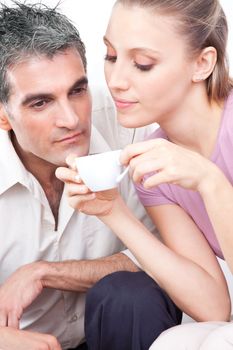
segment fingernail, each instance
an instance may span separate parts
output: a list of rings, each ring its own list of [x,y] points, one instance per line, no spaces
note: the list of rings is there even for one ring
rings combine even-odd
[[[81,178],[77,173],[77,176],[76,174],[74,178],[77,183],[81,183],[82,182]]]

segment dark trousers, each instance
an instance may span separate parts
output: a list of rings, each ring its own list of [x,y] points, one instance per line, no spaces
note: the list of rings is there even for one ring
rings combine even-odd
[[[87,344],[85,343],[80,345],[76,348],[74,349],[68,349],[71,350],[88,350]]]
[[[87,344],[85,343],[78,346],[78,347],[74,349],[69,349],[72,350],[88,350]]]
[[[88,350],[147,350],[153,342],[164,330],[181,323],[182,313],[163,290],[159,287],[153,279],[143,272],[132,272],[120,271],[106,276],[97,283],[88,291],[87,295],[85,319],[85,331]]]

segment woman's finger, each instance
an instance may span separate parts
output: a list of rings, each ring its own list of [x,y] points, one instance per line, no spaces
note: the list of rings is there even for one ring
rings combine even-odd
[[[122,151],[120,155],[120,162],[125,165],[128,165],[131,160],[135,157],[136,157],[153,149],[155,153],[156,152],[156,148],[168,143],[168,141],[163,139],[152,139],[154,140],[150,140],[137,143],[126,146]]]
[[[4,327],[7,326],[8,322],[7,315],[5,312],[1,311],[0,314],[0,327]]]
[[[8,317],[8,326],[11,327],[18,329],[19,327],[19,320],[15,313],[16,312],[9,312]]]

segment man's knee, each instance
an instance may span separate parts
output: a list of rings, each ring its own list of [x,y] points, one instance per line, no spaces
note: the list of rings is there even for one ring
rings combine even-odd
[[[116,309],[116,314],[121,308],[125,310],[130,309],[134,309],[134,314],[139,312],[142,318],[144,314],[151,314],[153,318],[154,323],[155,319],[159,320],[160,316],[170,324],[164,326],[164,330],[168,327],[174,326],[181,321],[181,313],[175,306],[171,300],[162,289],[158,286],[156,282],[145,273],[141,271],[139,272],[118,271],[106,276],[94,285],[87,294],[87,308],[89,304],[93,305],[101,304],[101,307],[107,306],[111,309]]]
[[[181,314],[174,304],[166,294],[156,283],[156,282],[143,272],[132,272],[122,271],[116,272],[105,277],[89,290],[87,294],[85,321],[85,328],[88,346],[91,349],[106,349],[141,350],[147,349],[163,330],[175,325],[181,321]]]
[[[118,300],[122,299],[123,302],[128,302],[129,294],[130,289],[132,293],[131,284],[133,281],[132,275],[133,273],[125,271],[118,271],[120,272],[115,272],[106,276],[100,280],[88,291],[87,296],[87,303],[92,300],[96,300],[99,302],[106,302],[110,299]]]
[[[143,272],[137,272],[120,271],[112,273],[106,276],[98,282],[91,288],[87,294],[87,300],[94,299],[100,301],[106,302],[108,300],[116,300],[121,303],[127,304],[132,304],[140,302],[140,306],[142,301],[148,301],[147,297],[150,296],[151,298],[150,305],[152,300],[155,302],[159,301],[162,297],[161,289],[150,277]]]

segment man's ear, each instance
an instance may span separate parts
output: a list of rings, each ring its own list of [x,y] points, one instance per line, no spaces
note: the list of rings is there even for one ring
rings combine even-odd
[[[11,125],[9,121],[9,117],[8,116],[5,108],[3,104],[1,102],[0,107],[0,128],[4,130],[8,131],[12,129]]]
[[[193,76],[193,82],[198,82],[206,80],[212,73],[215,67],[217,60],[217,52],[215,48],[213,47],[207,47],[202,50],[197,59],[196,64],[195,70]]]

